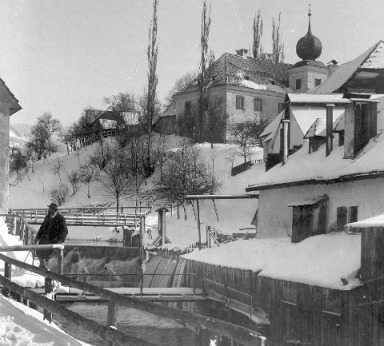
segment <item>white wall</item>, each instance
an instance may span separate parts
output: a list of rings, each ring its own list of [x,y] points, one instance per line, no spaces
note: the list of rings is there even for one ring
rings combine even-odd
[[[325,194],[329,197],[327,204],[327,230],[335,229],[337,214],[337,207],[344,206],[358,206],[358,220],[362,220],[380,214],[384,214],[384,178],[378,178],[351,182],[323,185],[325,184],[297,186],[285,188],[279,188],[260,191],[257,231],[259,238],[276,237],[284,237],[291,234],[292,230],[292,207],[286,207],[290,202]]]

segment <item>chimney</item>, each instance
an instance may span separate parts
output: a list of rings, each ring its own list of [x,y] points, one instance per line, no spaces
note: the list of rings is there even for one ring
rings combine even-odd
[[[331,152],[333,149],[333,108],[336,106],[333,104],[327,104],[325,105],[326,109],[326,156],[329,156]]]
[[[335,60],[331,60],[327,65],[327,78],[329,78],[333,73],[336,69],[338,69],[339,65],[338,67],[338,62]]]
[[[248,54],[248,49],[243,49],[245,48],[237,50],[236,51],[237,55],[241,56],[245,58],[247,58]]]
[[[283,124],[283,164],[287,163],[288,159],[289,151],[289,137],[288,139],[289,126],[290,120],[288,119],[284,119],[282,120]]]

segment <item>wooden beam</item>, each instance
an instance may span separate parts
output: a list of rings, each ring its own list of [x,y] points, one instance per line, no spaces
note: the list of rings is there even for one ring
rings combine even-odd
[[[76,326],[80,326],[87,330],[92,332],[98,336],[105,340],[116,342],[116,345],[155,345],[147,342],[132,335],[128,335],[117,330],[103,326],[76,313],[67,309],[58,303],[36,293],[27,288],[19,286],[0,275],[0,283],[5,286],[10,290],[19,294],[23,297],[48,310],[63,317],[70,322],[75,324]]]
[[[216,199],[240,199],[259,198],[259,194],[254,193],[254,194],[234,195],[188,195],[184,198],[187,200],[200,200],[211,199],[209,200]]]
[[[0,253],[0,259],[15,265],[20,268],[28,270],[70,286],[71,287],[78,288],[109,300],[115,300],[119,305],[133,308],[151,313],[155,315],[172,319],[194,332],[203,326],[208,328],[214,332],[235,340],[245,345],[261,346],[263,338],[261,334],[253,330],[227,322],[205,316],[195,314],[185,311],[166,306],[143,301],[138,298],[126,297],[99,287],[94,286],[86,282],[81,282],[28,264],[6,256]]]

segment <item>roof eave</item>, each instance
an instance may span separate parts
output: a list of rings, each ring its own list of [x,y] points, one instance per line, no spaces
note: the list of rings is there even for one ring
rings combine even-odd
[[[374,172],[359,173],[341,176],[336,178],[328,179],[315,179],[317,178],[295,181],[261,185],[250,185],[246,188],[246,192],[252,192],[272,189],[277,188],[289,187],[306,185],[323,184],[327,185],[332,184],[346,182],[368,179],[384,178],[384,171],[372,171]]]

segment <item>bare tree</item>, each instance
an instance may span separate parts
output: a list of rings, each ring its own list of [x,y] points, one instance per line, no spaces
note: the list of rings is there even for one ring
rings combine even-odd
[[[146,168],[146,176],[149,177],[153,172],[153,167],[151,163],[151,148],[152,130],[152,126],[155,114],[156,100],[156,90],[158,83],[158,78],[156,70],[157,68],[157,64],[158,50],[159,46],[157,42],[157,29],[158,31],[157,16],[158,0],[153,0],[153,17],[150,24],[149,29],[149,41],[147,50],[148,70],[148,81],[146,117],[146,129],[148,136],[148,142],[147,153],[144,164]]]
[[[261,38],[263,34],[263,20],[261,16],[261,11],[259,8],[255,16],[253,24],[253,41],[252,45],[253,53],[253,57],[259,59],[261,56],[262,47],[261,44]]]
[[[87,164],[81,165],[79,171],[79,178],[82,183],[86,183],[87,185],[88,191],[88,195],[87,193],[88,198],[91,198],[90,189],[90,183],[96,180],[97,180],[98,174],[98,169],[94,166],[88,163]]]
[[[238,145],[241,155],[244,159],[244,163],[247,162],[247,158],[251,155],[251,151],[252,147],[258,146],[262,147],[262,140],[260,135],[268,124],[270,119],[266,118],[260,117],[260,119],[254,119],[248,120],[244,122],[238,123],[234,123],[229,126],[229,132],[231,137],[231,141]]]
[[[178,93],[183,90],[187,87],[191,85],[196,81],[197,75],[196,71],[190,71],[192,72],[188,72],[178,79],[176,80],[175,84],[171,90],[168,93],[165,100],[165,105],[166,107],[170,106],[174,101],[175,103],[175,98]]]
[[[208,140],[211,145],[211,148],[213,148],[213,144],[219,142],[223,142],[224,138],[223,138],[227,121],[226,110],[225,110],[223,97],[214,95],[208,95],[207,100],[206,125],[204,130],[205,134],[205,139]]]
[[[72,170],[68,175],[67,173],[68,179],[72,187],[72,196],[79,190],[80,186],[80,175],[78,171],[76,171]]]
[[[281,11],[278,16],[278,20],[277,25],[275,19],[276,18],[272,18],[272,52],[274,56],[275,60],[276,65],[277,64],[284,61],[284,45],[282,41],[281,24]]]
[[[21,149],[16,147],[12,147],[10,158],[10,171],[12,172],[16,172],[18,179],[21,179],[21,172],[23,168],[27,167],[28,163],[27,155],[23,154],[23,153]]]
[[[184,143],[181,149],[176,152],[165,162],[162,175],[157,177],[154,184],[155,185],[154,192],[157,198],[183,203],[186,195],[193,194],[212,194],[219,190],[220,184],[213,173],[203,161],[198,147]]]
[[[204,0],[203,4],[201,24],[201,58],[199,76],[199,107],[197,127],[195,142],[201,142],[203,139],[204,119],[207,106],[206,83],[206,68],[209,61],[208,50],[209,30],[210,32],[211,18],[210,16],[211,12],[211,4],[207,5],[207,0]]]
[[[51,154],[57,151],[57,147],[53,144],[53,134],[61,130],[61,124],[58,119],[54,119],[51,113],[47,112],[38,118],[37,124],[32,127],[31,132],[32,141],[30,142],[35,144],[35,150],[39,157],[40,158],[46,154],[50,155]]]
[[[62,181],[60,173],[61,169],[61,165],[59,157],[57,157],[57,164],[53,166],[50,170],[53,174],[57,174],[59,178],[61,185],[62,183]]]
[[[99,180],[103,185],[105,189],[108,193],[116,198],[116,208],[117,212],[119,211],[120,201],[121,197],[126,195],[129,193],[132,180],[132,175],[130,174],[129,165],[125,152],[118,147],[112,149],[112,153],[111,158],[104,168],[102,172],[99,177]]]
[[[51,200],[59,206],[63,204],[66,200],[68,196],[69,192],[69,188],[67,185],[60,183],[58,187],[51,190],[50,192]]]

